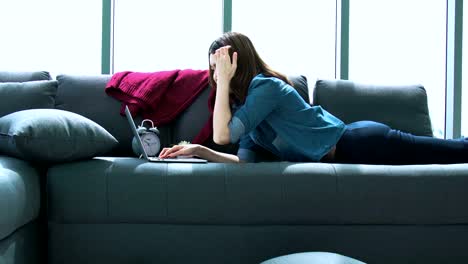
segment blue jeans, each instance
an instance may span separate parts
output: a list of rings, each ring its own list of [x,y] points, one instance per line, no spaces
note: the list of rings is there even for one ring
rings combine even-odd
[[[381,164],[394,165],[417,164],[439,164],[468,163],[468,140],[460,139],[448,140],[430,137],[420,136],[416,136],[393,129],[383,124],[371,121],[359,121],[347,125],[347,129],[336,145],[335,162],[340,163],[365,164]]]

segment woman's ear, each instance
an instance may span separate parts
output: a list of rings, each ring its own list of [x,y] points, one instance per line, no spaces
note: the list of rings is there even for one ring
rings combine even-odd
[[[233,59],[234,53],[235,51],[231,48],[230,47],[229,52],[231,63],[232,64],[233,63]]]

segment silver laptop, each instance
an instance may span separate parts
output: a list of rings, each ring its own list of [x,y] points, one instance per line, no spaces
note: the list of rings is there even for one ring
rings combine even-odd
[[[146,152],[141,141],[141,139],[137,131],[134,120],[133,119],[129,109],[127,105],[125,108],[125,113],[130,125],[132,131],[135,137],[136,138],[140,148],[142,150],[143,156],[146,159],[151,162],[156,162],[177,163],[205,163],[208,161],[203,159],[197,158],[165,158],[153,157],[149,157]]]

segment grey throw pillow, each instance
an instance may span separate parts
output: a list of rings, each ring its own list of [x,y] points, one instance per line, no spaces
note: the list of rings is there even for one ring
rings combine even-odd
[[[67,111],[55,109],[31,109],[16,112],[0,118],[0,153],[5,154],[33,162],[48,162],[53,163],[71,161],[89,158],[107,153],[119,143],[111,134],[98,124],[91,120],[78,114]]]
[[[12,82],[0,83],[0,98],[7,100],[7,103],[0,103],[0,117],[17,111],[38,108],[54,108],[55,102],[55,98],[57,91],[57,81],[53,80],[44,81]]]

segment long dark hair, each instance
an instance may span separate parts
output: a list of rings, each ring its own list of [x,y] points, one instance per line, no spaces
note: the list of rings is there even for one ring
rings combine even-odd
[[[229,50],[229,54],[232,58],[233,53],[237,52],[238,57],[237,62],[237,67],[236,72],[230,83],[230,94],[235,98],[231,98],[240,103],[244,103],[251,80],[257,75],[261,73],[266,76],[279,78],[289,84],[292,84],[285,75],[278,72],[272,69],[261,59],[252,43],[248,37],[238,32],[227,32],[213,42],[209,49],[208,57],[221,47],[229,45],[231,47]],[[216,84],[213,78],[213,71],[212,67],[209,67],[210,74],[209,79],[210,86],[216,90]]]

